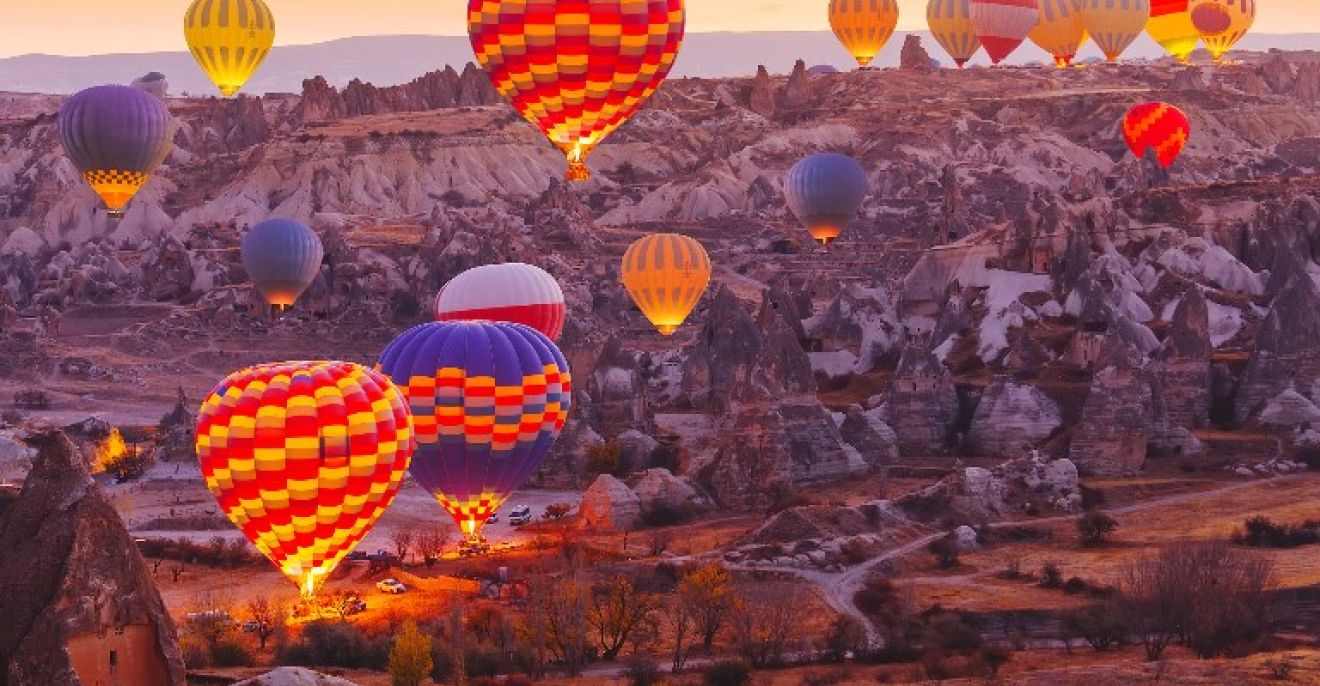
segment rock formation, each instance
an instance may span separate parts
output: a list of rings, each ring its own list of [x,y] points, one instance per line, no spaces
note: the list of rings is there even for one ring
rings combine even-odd
[[[18,497],[0,516],[0,590],[0,686],[65,686],[112,683],[111,673],[119,683],[184,686],[185,681],[175,628],[136,545],[100,488],[93,483],[73,444],[58,430],[44,429],[27,439],[40,451]]]
[[[497,104],[502,101],[483,71],[469,62],[461,75],[448,65],[444,70],[433,71],[405,84],[381,88],[355,79],[341,91],[330,85],[323,77],[319,76],[304,81],[301,97],[291,116],[295,123],[330,122],[355,116],[427,110],[452,107],[490,105]]]
[[[973,416],[968,437],[968,446],[973,455],[1008,456],[1022,453],[1038,446],[1063,424],[1061,409],[1037,388],[1019,384],[1006,376],[999,376],[984,390]]]
[[[594,416],[594,423],[598,432],[607,437],[616,436],[626,430],[646,428],[647,418],[645,388],[638,366],[636,354],[623,349],[621,341],[617,337],[608,342],[598,357],[596,367],[586,379],[586,389],[591,398],[590,406]]]
[[[1199,287],[1191,286],[1186,291],[1174,313],[1168,332],[1152,369],[1156,426],[1168,429],[1189,429],[1202,427],[1208,423],[1210,403],[1212,346],[1210,337],[1208,307]]]
[[[920,36],[916,34],[909,34],[905,37],[900,54],[900,69],[933,69],[933,60],[922,45]]]
[[[639,498],[625,483],[608,474],[601,474],[583,494],[579,507],[580,520],[583,526],[602,531],[626,531],[636,528],[641,522],[641,510]]]
[[[840,426],[840,433],[843,440],[855,449],[870,466],[877,466],[893,462],[899,457],[898,446],[898,438],[894,431],[883,419],[883,412],[878,409],[867,411],[858,405],[853,405],[848,408],[844,419]]]
[[[885,403],[887,422],[897,434],[900,454],[907,456],[936,455],[945,453],[950,446],[951,434],[959,409],[959,402],[950,372],[919,341],[910,343],[904,348],[893,379],[885,392]]]
[[[1245,421],[1260,409],[1264,403],[1295,384],[1309,392],[1311,382],[1320,377],[1320,349],[1315,345],[1320,339],[1320,288],[1305,272],[1294,275],[1276,297],[1256,337],[1255,345],[1241,382],[1236,401],[1236,417],[1239,422]]]
[[[755,76],[752,81],[748,95],[747,105],[750,110],[767,118],[774,118],[776,111],[776,104],[774,90],[769,72],[764,65],[760,65]]]
[[[897,499],[894,504],[912,519],[925,522],[954,523],[984,523],[1031,511],[1055,511],[1070,513],[1080,510],[1081,500],[1078,466],[1068,459],[1050,460],[1038,453],[1029,457],[1012,460],[990,469],[975,467],[965,468],[928,487]]]
[[[1098,475],[1125,475],[1137,473],[1144,465],[1147,455],[1147,443],[1152,424],[1152,394],[1146,375],[1123,356],[1119,356],[1113,364],[1095,375],[1082,411],[1081,419],[1072,438],[1069,456],[1082,472]]]
[[[698,512],[707,505],[692,487],[666,469],[657,468],[646,470],[632,480],[632,489],[638,500],[640,512],[643,520],[659,523],[671,522],[688,517]]]

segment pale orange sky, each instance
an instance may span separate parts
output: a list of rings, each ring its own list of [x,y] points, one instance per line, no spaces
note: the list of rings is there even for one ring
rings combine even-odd
[[[182,16],[189,0],[1,0],[5,6],[0,21],[0,57],[35,52],[70,55],[183,49]],[[277,18],[278,44],[302,44],[343,37],[378,34],[422,34],[463,35],[466,0],[267,0]],[[689,31],[814,30],[827,28],[825,9],[829,0],[688,0]],[[1261,0],[1255,31],[1263,33],[1320,32],[1320,0]],[[902,12],[901,30],[923,29],[926,0],[899,0]]]

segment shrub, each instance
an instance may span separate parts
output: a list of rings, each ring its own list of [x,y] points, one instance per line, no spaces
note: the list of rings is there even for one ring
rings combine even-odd
[[[1087,513],[1077,520],[1076,525],[1083,546],[1094,547],[1102,545],[1108,535],[1118,528],[1118,521],[1108,514],[1097,510],[1093,510]]]
[[[370,638],[354,625],[340,621],[317,620],[308,624],[297,642],[288,645],[277,656],[277,661],[281,664],[313,667],[324,666],[381,670],[386,668],[388,661],[389,644],[387,640]]]
[[[631,656],[624,667],[624,675],[627,679],[630,686],[654,686],[662,681],[660,671],[655,662],[650,656],[638,653]]]
[[[215,645],[211,651],[211,665],[215,667],[248,667],[254,664],[253,656],[247,647],[237,639],[224,639]]]
[[[1063,584],[1063,577],[1061,569],[1057,563],[1049,562],[1042,567],[1041,574],[1042,579],[1040,585],[1045,588],[1060,588]]]
[[[1064,625],[1067,630],[1082,638],[1097,652],[1104,652],[1120,644],[1126,632],[1126,624],[1120,608],[1115,603],[1103,603],[1090,606],[1067,614],[1064,619]]]
[[[1293,548],[1320,543],[1320,521],[1307,521],[1299,525],[1278,524],[1263,516],[1255,516],[1245,521],[1244,530],[1234,535],[1234,542],[1245,546],[1271,548]]]
[[[927,550],[935,557],[937,562],[942,569],[952,569],[958,565],[960,552],[956,538],[950,534],[934,540],[927,546]]]
[[[703,674],[703,683],[707,686],[744,686],[749,683],[751,675],[750,667],[744,662],[739,660],[724,660],[715,663],[706,668]]]
[[[586,452],[586,469],[591,475],[615,474],[620,466],[620,447],[617,442],[612,441],[591,446]]]
[[[1072,595],[1078,595],[1086,593],[1090,590],[1089,584],[1084,580],[1079,577],[1071,577],[1063,584],[1062,589],[1065,594]]]
[[[14,393],[14,402],[16,406],[26,409],[44,410],[49,408],[51,403],[49,396],[45,391],[38,389],[25,389]]]

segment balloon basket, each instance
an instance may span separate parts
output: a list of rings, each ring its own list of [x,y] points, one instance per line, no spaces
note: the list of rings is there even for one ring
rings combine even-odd
[[[585,163],[579,160],[570,161],[565,174],[565,181],[576,182],[589,180],[591,176],[590,172]]]

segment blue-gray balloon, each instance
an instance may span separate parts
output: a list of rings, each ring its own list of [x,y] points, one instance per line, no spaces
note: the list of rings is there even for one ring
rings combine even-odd
[[[300,222],[282,219],[270,219],[254,226],[243,236],[241,248],[242,260],[251,282],[263,295],[269,304],[284,307],[291,306],[312,282],[318,273],[324,256],[323,246],[318,236],[309,228]]]
[[[171,150],[176,124],[168,109],[159,99],[141,90],[121,85],[106,85],[89,88],[73,95],[62,104],[58,117],[58,135],[67,155],[112,212],[118,213],[163,161]]]
[[[790,169],[785,182],[786,197],[790,208],[815,239],[823,245],[828,245],[838,236],[861,207],[868,190],[868,178],[861,166],[851,157],[836,152],[814,154],[800,160]]]

